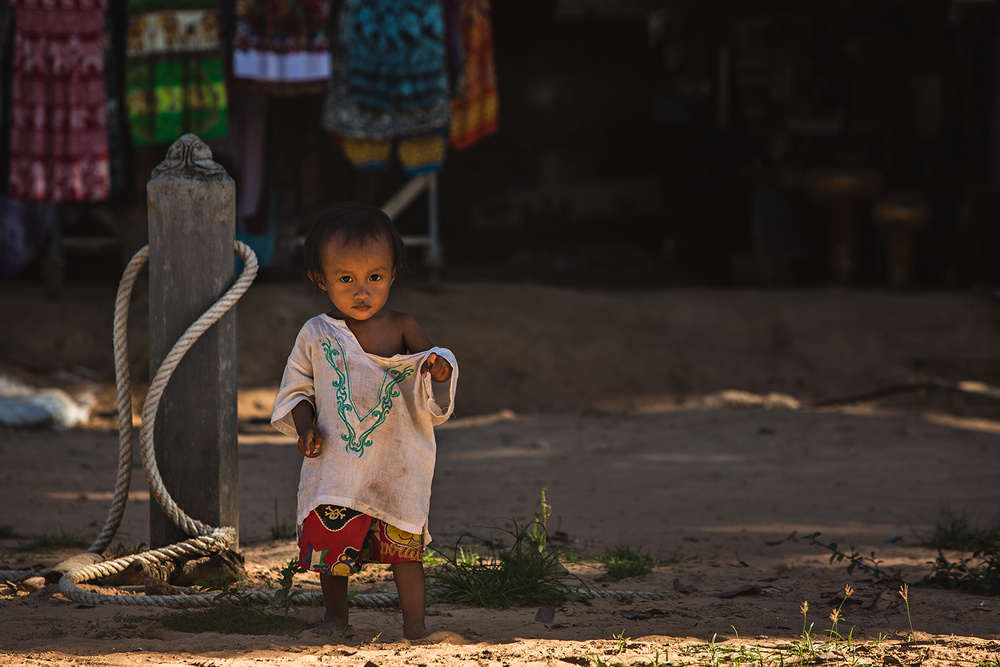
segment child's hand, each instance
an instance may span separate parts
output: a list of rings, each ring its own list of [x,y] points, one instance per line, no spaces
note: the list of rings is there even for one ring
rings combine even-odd
[[[421,367],[420,372],[422,377],[430,373],[432,379],[437,382],[444,382],[450,379],[452,372],[452,368],[448,361],[443,358],[438,357],[437,353],[431,353]]]
[[[300,433],[297,444],[299,451],[308,458],[317,458],[321,453],[323,441],[323,436],[321,432],[315,425],[311,425],[302,433]]]

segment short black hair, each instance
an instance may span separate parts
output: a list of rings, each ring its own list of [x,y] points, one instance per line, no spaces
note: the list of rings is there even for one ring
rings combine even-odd
[[[313,284],[312,276],[321,275],[323,270],[321,259],[322,248],[335,236],[342,235],[345,243],[349,245],[360,244],[370,240],[384,241],[388,244],[392,254],[392,267],[396,277],[402,275],[406,267],[406,248],[400,235],[394,224],[385,212],[375,207],[350,202],[335,205],[323,211],[311,225],[305,237],[303,249],[303,260],[307,280]]]

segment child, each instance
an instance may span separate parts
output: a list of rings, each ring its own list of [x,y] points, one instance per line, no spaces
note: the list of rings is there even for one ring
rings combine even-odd
[[[426,528],[436,447],[432,428],[450,418],[458,373],[455,357],[449,350],[433,347],[414,317],[385,308],[391,286],[405,263],[405,248],[391,220],[379,209],[346,203],[325,211],[306,233],[303,259],[309,281],[329,296],[334,308],[304,323],[286,364],[271,420],[276,429],[298,439],[298,450],[305,456],[299,481],[297,519],[301,567],[319,572],[326,610],[320,631],[346,632],[348,625],[348,575],[359,571],[366,562],[390,563],[399,596],[405,638],[424,638],[425,585],[422,564],[423,547],[431,540]],[[431,382],[448,383],[445,408],[440,407]]]

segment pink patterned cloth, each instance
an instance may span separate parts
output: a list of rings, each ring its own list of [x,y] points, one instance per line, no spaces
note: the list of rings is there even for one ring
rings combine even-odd
[[[9,196],[34,201],[96,201],[108,199],[110,184],[106,111],[104,21],[107,0],[12,0],[17,15],[11,108],[11,152]]]

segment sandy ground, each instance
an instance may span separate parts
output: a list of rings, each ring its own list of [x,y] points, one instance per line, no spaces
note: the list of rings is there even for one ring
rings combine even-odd
[[[29,594],[6,586],[0,598],[0,665],[311,665],[604,664],[748,662],[753,647],[793,663],[803,626],[800,604],[807,600],[821,659],[851,662],[846,643],[828,643],[829,614],[847,583],[856,591],[842,608],[841,631],[853,630],[856,663],[904,665],[994,665],[1000,657],[1000,600],[919,585],[936,553],[921,545],[945,506],[978,522],[994,520],[1000,502],[1000,412],[997,401],[974,393],[1000,384],[1000,308],[995,300],[973,294],[806,291],[623,290],[590,292],[527,285],[459,283],[432,292],[406,285],[395,293],[393,306],[418,316],[434,342],[454,349],[461,366],[457,418],[441,428],[430,525],[436,545],[447,548],[468,531],[481,535],[513,518],[524,523],[537,512],[543,487],[553,511],[548,528],[584,560],[567,567],[596,590],[623,594],[564,603],[548,617],[536,606],[497,611],[447,604],[429,606],[429,627],[448,633],[439,644],[406,641],[395,609],[354,610],[354,635],[341,645],[305,632],[295,637],[177,633],[140,618],[164,612],[158,608],[80,605],[63,597],[54,584]],[[90,426],[69,431],[0,429],[0,521],[23,535],[68,533],[92,540],[106,516],[112,494],[117,456],[111,364],[111,321],[115,286],[74,286],[59,300],[46,299],[36,286],[0,284],[0,370],[39,385],[57,385],[95,400]],[[273,578],[295,551],[291,540],[271,540],[270,526],[292,519],[299,458],[293,444],[264,423],[293,336],[302,322],[324,306],[297,284],[259,283],[238,306],[240,402],[240,536],[250,575]],[[823,540],[871,553],[910,583],[909,612],[897,591],[837,562],[804,536],[817,531]],[[620,544],[663,560],[651,575],[611,583],[603,581],[595,557]],[[115,541],[130,545],[148,540],[149,487],[136,468],[128,508]],[[54,564],[69,554],[18,553],[19,540],[0,541],[0,569]],[[141,371],[146,343],[145,306],[140,295],[133,309],[131,357]],[[393,591],[385,572],[374,567],[351,582],[358,592]],[[934,388],[959,381],[981,382],[956,392]],[[302,618],[319,619],[320,608],[300,608]],[[299,575],[305,590],[317,588],[311,575]]]

